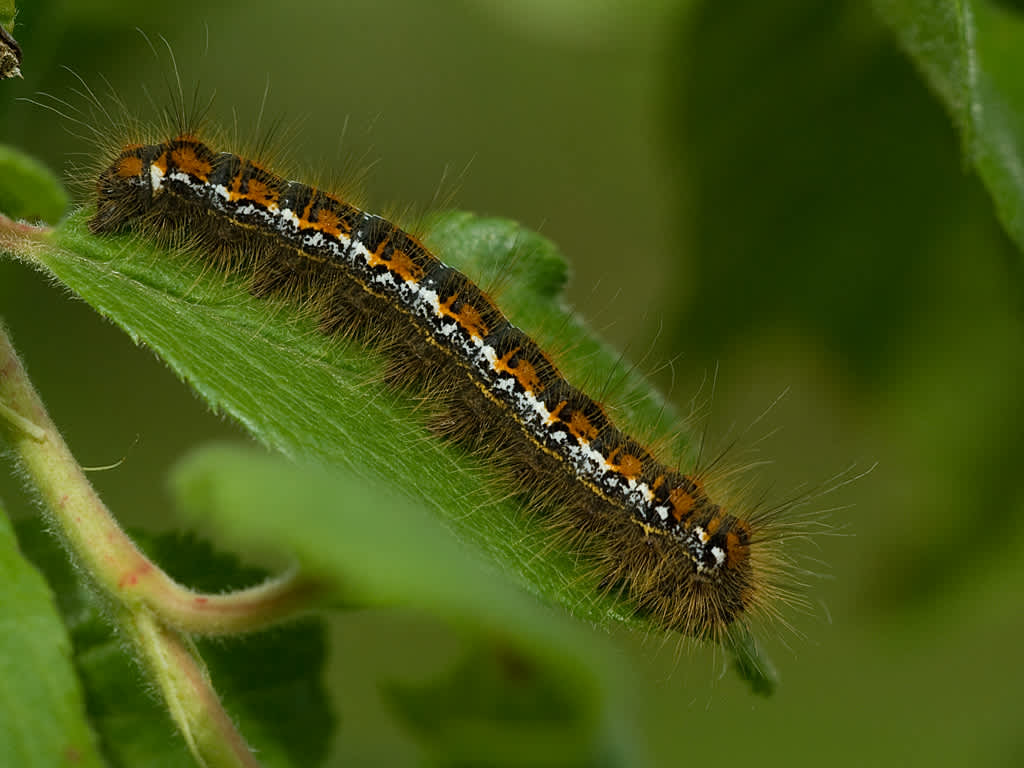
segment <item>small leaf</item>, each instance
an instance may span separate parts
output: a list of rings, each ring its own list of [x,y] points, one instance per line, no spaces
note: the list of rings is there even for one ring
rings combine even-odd
[[[104,764],[97,750],[97,741],[86,715],[82,688],[71,658],[71,644],[49,587],[37,571],[21,554],[8,518],[0,508],[0,765],[24,768],[49,768],[53,766],[99,766]]]
[[[0,144],[0,212],[10,218],[45,222],[53,225],[63,216],[69,205],[68,195],[59,181],[50,170],[33,158],[12,147]]]

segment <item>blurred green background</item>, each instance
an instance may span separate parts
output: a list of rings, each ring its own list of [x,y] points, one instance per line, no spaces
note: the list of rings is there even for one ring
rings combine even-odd
[[[622,664],[635,679],[636,721],[658,765],[757,760],[757,765],[1020,765],[1024,758],[1019,698],[1024,679],[1018,648],[1024,625],[1024,496],[1017,466],[1024,444],[1024,408],[1017,388],[1024,366],[1020,254],[999,227],[984,187],[965,167],[952,122],[885,26],[864,2],[625,0],[371,0],[219,4],[67,1],[25,4],[18,19],[25,79],[0,87],[0,139],[32,152],[60,172],[86,145],[69,122],[21,100],[41,90],[65,98],[79,85],[66,66],[96,86],[104,76],[127,101],[146,111],[145,86],[161,101],[165,66],[135,28],[169,40],[186,80],[218,92],[213,112],[223,121],[254,119],[268,81],[267,115],[300,122],[290,156],[326,170],[375,162],[364,186],[373,208],[410,204],[427,211],[438,196],[468,210],[511,217],[557,241],[574,267],[571,298],[581,312],[684,405],[718,369],[708,437],[723,446],[737,436],[785,389],[789,395],[739,441],[773,462],[759,471],[776,498],[856,464],[876,471],[819,503],[832,507],[837,536],[822,538],[813,612],[765,639],[783,676],[780,693],[771,701],[752,698],[712,650],[681,654],[618,632]],[[211,414],[152,355],[23,266],[0,261],[0,311],[34,379],[80,461],[86,466],[125,462],[91,477],[122,522],[156,528],[175,526],[163,488],[166,468],[192,445],[241,430]],[[331,675],[342,719],[333,754],[336,764],[413,764],[416,747],[389,719],[375,688],[381,680],[427,679],[449,656],[452,641],[442,626],[397,612],[348,615],[335,621]],[[1021,17],[991,7],[1008,40],[1024,40]],[[1,478],[0,494],[25,515],[29,504],[12,478]]]

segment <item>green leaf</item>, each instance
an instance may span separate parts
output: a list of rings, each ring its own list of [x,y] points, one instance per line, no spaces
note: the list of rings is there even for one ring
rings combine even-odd
[[[541,605],[503,579],[447,534],[437,519],[411,500],[369,485],[352,473],[298,465],[246,449],[215,447],[199,451],[183,462],[174,474],[173,487],[186,516],[247,549],[294,553],[305,569],[332,584],[343,599],[362,605],[400,605],[438,616],[463,629],[473,646],[447,678],[418,688],[391,686],[394,707],[441,765],[552,765],[637,764],[620,759],[609,728],[616,700],[611,662],[594,634]]]
[[[1020,249],[1024,250],[1024,13],[1019,4],[972,0],[876,0],[877,9],[899,36],[901,42],[948,109],[961,135],[967,162],[977,170],[992,196],[1001,222]]]
[[[227,710],[267,766],[304,766],[322,763],[328,750],[332,721],[321,679],[326,657],[324,628],[320,622],[304,621],[271,632],[218,642],[202,642],[198,645]],[[144,678],[105,618],[103,606],[49,534],[32,521],[18,528],[27,553],[40,568],[59,597],[59,607],[71,633],[77,666],[85,684],[90,718],[102,738],[104,752],[114,765],[129,767],[144,765],[159,768],[192,768],[196,763],[172,723],[162,703],[146,690]],[[157,562],[172,564],[174,574],[191,584],[214,590],[253,584],[267,575],[256,569],[240,567],[235,557],[215,553],[209,545],[190,536],[168,535],[152,539],[137,535],[135,539]]]
[[[17,11],[15,5],[14,0],[0,0],[0,25],[9,31],[12,28]]]
[[[69,202],[68,195],[59,181],[49,169],[33,158],[12,147],[0,143],[0,212],[10,218],[44,222],[52,224],[57,222],[68,208]]]
[[[594,727],[583,715],[591,709],[573,690],[562,685],[532,659],[505,645],[480,643],[465,654],[446,676],[420,685],[392,684],[385,687],[385,696],[431,757],[431,764],[449,766],[545,766],[559,767],[621,764],[636,765],[637,759],[617,761],[588,746],[587,735],[592,739],[601,733],[588,734],[586,726]]]
[[[670,46],[682,88],[672,109],[681,248],[693,255],[676,270],[676,283],[691,286],[689,301],[679,303],[679,321],[667,325],[676,340],[665,348],[687,348],[698,364],[712,365],[725,348],[759,349],[773,361],[780,349],[815,350],[813,357],[845,393],[868,397],[869,408],[898,412],[906,422],[885,421],[909,443],[902,448],[930,467],[931,500],[917,499],[931,521],[947,521],[926,537],[893,537],[893,552],[879,553],[880,563],[899,557],[904,576],[884,589],[868,586],[872,606],[898,610],[984,571],[947,567],[964,539],[979,523],[1014,526],[1019,480],[1013,464],[1022,432],[1020,400],[1011,383],[1024,362],[1019,312],[1021,288],[1019,251],[993,213],[992,198],[977,175],[965,172],[958,135],[942,105],[870,5],[854,0],[824,4],[816,0],[704,0]],[[940,36],[945,16],[908,4],[901,22],[935,56],[953,50],[955,38]],[[981,566],[1002,562],[991,556]]]
[[[926,290],[941,258],[953,248],[962,257],[963,249],[1000,233],[985,215],[988,203],[978,186],[964,177],[954,136],[940,108],[868,5],[856,0],[824,4],[815,0],[710,0],[700,3],[672,47],[682,89],[672,107],[673,150],[678,160],[680,237],[693,262],[677,269],[677,282],[690,286],[690,301],[679,303],[675,345],[712,364],[723,348],[750,344],[752,339],[786,337],[795,331],[840,360],[853,382],[867,391],[892,388],[888,374],[901,375],[920,318],[930,312]]]
[[[97,741],[86,716],[83,694],[71,657],[71,644],[49,587],[33,566],[21,555],[9,520],[0,507],[0,682],[0,765],[24,768],[49,768],[53,766],[99,766],[104,764],[97,750]]]
[[[215,274],[194,257],[175,256],[134,236],[94,238],[85,227],[90,211],[81,211],[68,218],[54,233],[51,248],[35,249],[31,257],[133,337],[151,347],[214,408],[232,414],[262,441],[290,456],[348,468],[382,487],[397,487],[438,513],[459,535],[483,549],[518,583],[545,599],[562,603],[579,616],[598,622],[622,621],[655,633],[660,631],[619,597],[599,590],[570,552],[553,549],[541,518],[524,515],[519,503],[471,455],[430,435],[415,402],[379,385],[384,361],[360,346],[324,336],[316,330],[317,318],[250,295],[242,284]],[[488,287],[501,288],[501,300],[515,322],[550,347],[573,351],[558,360],[567,377],[599,389],[603,402],[623,404],[613,408],[615,421],[674,450],[682,465],[692,462],[695,446],[687,433],[676,430],[672,411],[634,368],[625,368],[620,355],[593,337],[557,297],[565,280],[565,263],[551,242],[508,221],[454,213],[433,220],[427,239],[446,259]],[[532,277],[516,281],[516,274]]]

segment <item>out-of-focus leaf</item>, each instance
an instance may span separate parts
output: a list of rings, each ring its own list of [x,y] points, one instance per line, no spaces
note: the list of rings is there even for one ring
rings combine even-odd
[[[673,81],[672,140],[684,183],[680,221],[684,248],[693,263],[678,266],[681,295],[677,345],[700,358],[753,338],[796,333],[828,351],[868,390],[884,385],[888,372],[904,363],[906,350],[929,298],[926,290],[937,261],[968,239],[994,241],[985,196],[963,170],[954,135],[936,102],[869,6],[853,0],[831,3],[785,0],[768,5],[751,0],[703,2],[682,29],[676,50],[681,77]]]
[[[431,754],[442,765],[637,765],[636,745],[624,752],[618,742],[624,721],[615,691],[618,674],[598,638],[564,616],[545,608],[491,570],[449,536],[436,519],[409,500],[370,485],[350,473],[300,466],[246,449],[218,447],[198,451],[178,468],[172,484],[186,515],[242,548],[294,554],[306,570],[333,585],[340,597],[362,605],[400,605],[441,617],[463,629],[473,648],[448,678],[418,689],[392,687],[396,711],[407,721]],[[618,722],[620,731],[607,726]]]
[[[86,714],[82,688],[71,655],[71,646],[66,629],[56,609],[53,594],[43,578],[21,554],[8,518],[0,507],[0,682],[0,765],[24,768],[51,768],[55,766],[104,766],[97,748],[97,741]]]
[[[41,221],[52,224],[57,222],[68,208],[69,201],[66,191],[50,170],[37,161],[14,148],[0,144],[0,212],[12,219],[24,219],[30,221]]]
[[[1024,49],[1013,44],[1021,22],[989,3],[883,2],[878,5],[912,52],[913,60],[900,50],[897,38],[865,3],[789,0],[768,5],[748,0],[707,0],[681,25],[672,127],[681,180],[682,249],[693,261],[678,268],[677,284],[685,287],[675,343],[711,364],[720,350],[782,340],[782,347],[822,351],[824,390],[843,380],[871,414],[891,407],[894,432],[907,437],[908,467],[882,468],[897,477],[913,463],[918,471],[901,494],[913,510],[890,512],[896,522],[927,518],[929,535],[890,535],[876,546],[879,578],[867,591],[872,608],[907,606],[974,576],[1000,558],[959,558],[963,541],[983,524],[1007,531],[1019,527],[1019,474],[1010,468],[1024,435],[1024,414],[1015,382],[1024,366],[1024,331],[1020,315],[1024,266],[999,221],[983,185],[965,164],[957,134],[940,104],[967,117],[974,94],[963,89],[971,67],[962,36],[977,28],[976,42],[1001,40],[1006,63]],[[988,161],[977,122],[970,122],[965,144],[972,162]],[[1010,64],[996,105],[1021,88],[1021,69]],[[997,132],[1005,138],[1005,169],[1013,168],[1017,139]],[[999,196],[979,164],[979,172],[993,197]],[[1007,534],[992,543],[1002,549],[1014,538]],[[1007,112],[998,123],[1002,130],[1012,122]],[[930,92],[915,63],[934,87]]]
[[[947,108],[960,132],[967,162],[977,170],[990,192],[1000,219],[1019,249],[1024,250],[1024,75],[1024,14],[1019,3],[997,3],[990,0],[876,0],[876,5]]]

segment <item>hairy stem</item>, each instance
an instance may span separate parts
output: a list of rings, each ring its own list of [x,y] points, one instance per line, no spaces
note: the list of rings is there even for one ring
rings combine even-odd
[[[290,573],[255,587],[224,595],[199,594],[176,583],[140,551],[118,525],[92,487],[45,410],[5,332],[0,325],[0,436],[12,447],[73,558],[112,605],[114,615],[160,687],[172,715],[201,765],[232,766],[256,765],[249,750],[222,707],[200,659],[181,633],[227,634],[254,630],[306,611],[322,597],[318,583]]]
[[[252,588],[226,594],[201,594],[176,583],[138,549],[120,527],[99,498],[44,409],[5,333],[0,327],[0,429],[22,463],[71,553],[103,592],[128,607],[146,607],[166,623],[184,632],[212,635],[234,634],[261,629],[311,609],[322,592],[318,584],[292,572]]]
[[[120,622],[142,653],[149,671],[158,686],[171,714],[190,749],[200,765],[237,768],[250,768],[260,765],[223,708],[204,664],[192,645],[178,633],[168,628],[147,611],[126,611]]]

